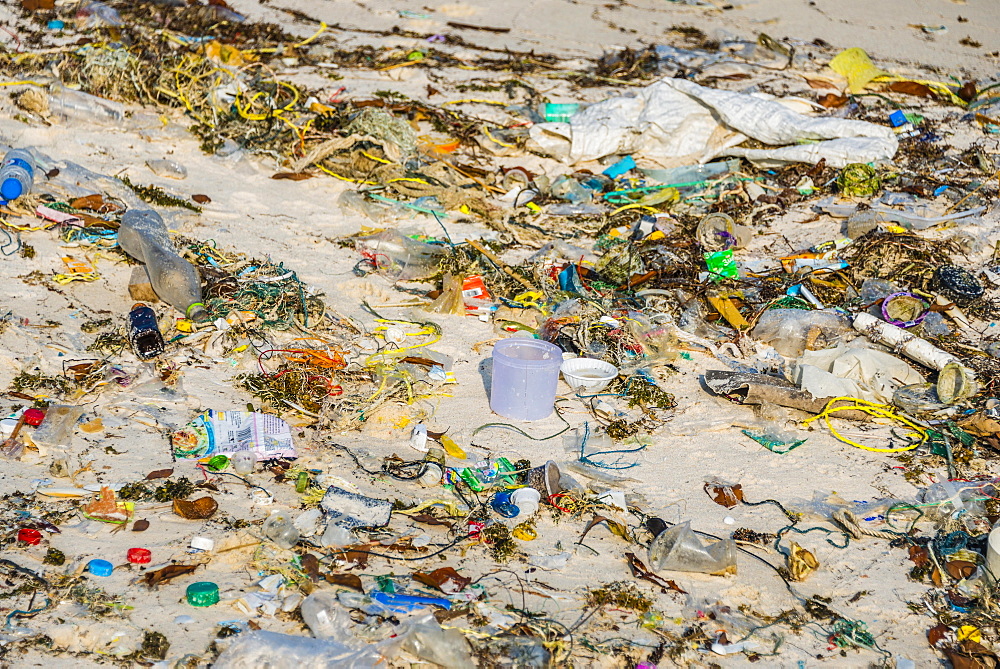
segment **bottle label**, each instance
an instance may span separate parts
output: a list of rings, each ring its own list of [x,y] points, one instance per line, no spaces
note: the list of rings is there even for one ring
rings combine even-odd
[[[4,160],[3,168],[10,166],[14,166],[19,167],[23,169],[33,176],[33,170],[31,164],[26,161],[16,158],[11,158],[5,161]]]

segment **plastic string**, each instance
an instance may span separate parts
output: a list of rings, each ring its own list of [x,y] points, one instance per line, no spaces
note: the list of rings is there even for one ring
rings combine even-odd
[[[892,453],[908,451],[915,449],[927,442],[928,438],[927,430],[906,417],[897,413],[890,406],[852,397],[838,397],[830,400],[822,412],[804,421],[801,426],[805,427],[816,420],[822,418],[833,436],[844,443],[866,451],[880,453]],[[919,441],[907,446],[896,448],[879,448],[867,446],[849,439],[838,432],[833,426],[830,419],[833,413],[849,410],[861,411],[875,418],[884,418],[901,423],[915,430],[920,436]],[[833,406],[838,402],[849,402],[854,403],[837,406]]]

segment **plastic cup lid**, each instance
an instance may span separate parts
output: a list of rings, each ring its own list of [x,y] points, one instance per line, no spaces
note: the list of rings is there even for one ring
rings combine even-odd
[[[9,177],[0,184],[0,195],[6,200],[12,200],[21,196],[23,192],[23,187],[19,180]]]
[[[189,604],[196,607],[205,607],[213,605],[219,602],[219,590],[217,585],[213,582],[196,582],[188,586],[186,590],[186,599]]]
[[[111,575],[114,569],[112,564],[108,561],[100,559],[93,559],[88,564],[88,571],[95,576],[106,577]]]

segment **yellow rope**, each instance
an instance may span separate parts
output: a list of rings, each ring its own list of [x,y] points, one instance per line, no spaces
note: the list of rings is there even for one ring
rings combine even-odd
[[[826,425],[835,438],[842,442],[866,451],[880,453],[892,453],[912,450],[924,444],[928,438],[926,429],[918,425],[906,417],[898,413],[890,406],[851,397],[838,397],[830,400],[821,413],[802,422],[803,428],[818,419],[823,418]],[[832,413],[848,410],[861,411],[875,418],[884,418],[901,423],[915,430],[920,436],[920,441],[912,445],[899,448],[878,448],[866,446],[841,435],[832,425],[830,419]],[[845,404],[838,406],[833,405],[838,402],[853,402],[853,404]]]
[[[460,99],[442,103],[442,106],[470,103],[474,103],[483,104],[506,107],[509,103],[484,99]]]

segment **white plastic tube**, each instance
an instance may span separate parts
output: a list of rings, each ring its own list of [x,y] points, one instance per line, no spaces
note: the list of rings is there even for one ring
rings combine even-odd
[[[952,362],[961,364],[957,357],[934,346],[927,341],[903,329],[879,319],[867,313],[857,313],[853,320],[854,328],[868,337],[871,341],[884,344],[911,359],[928,367],[939,371]]]

